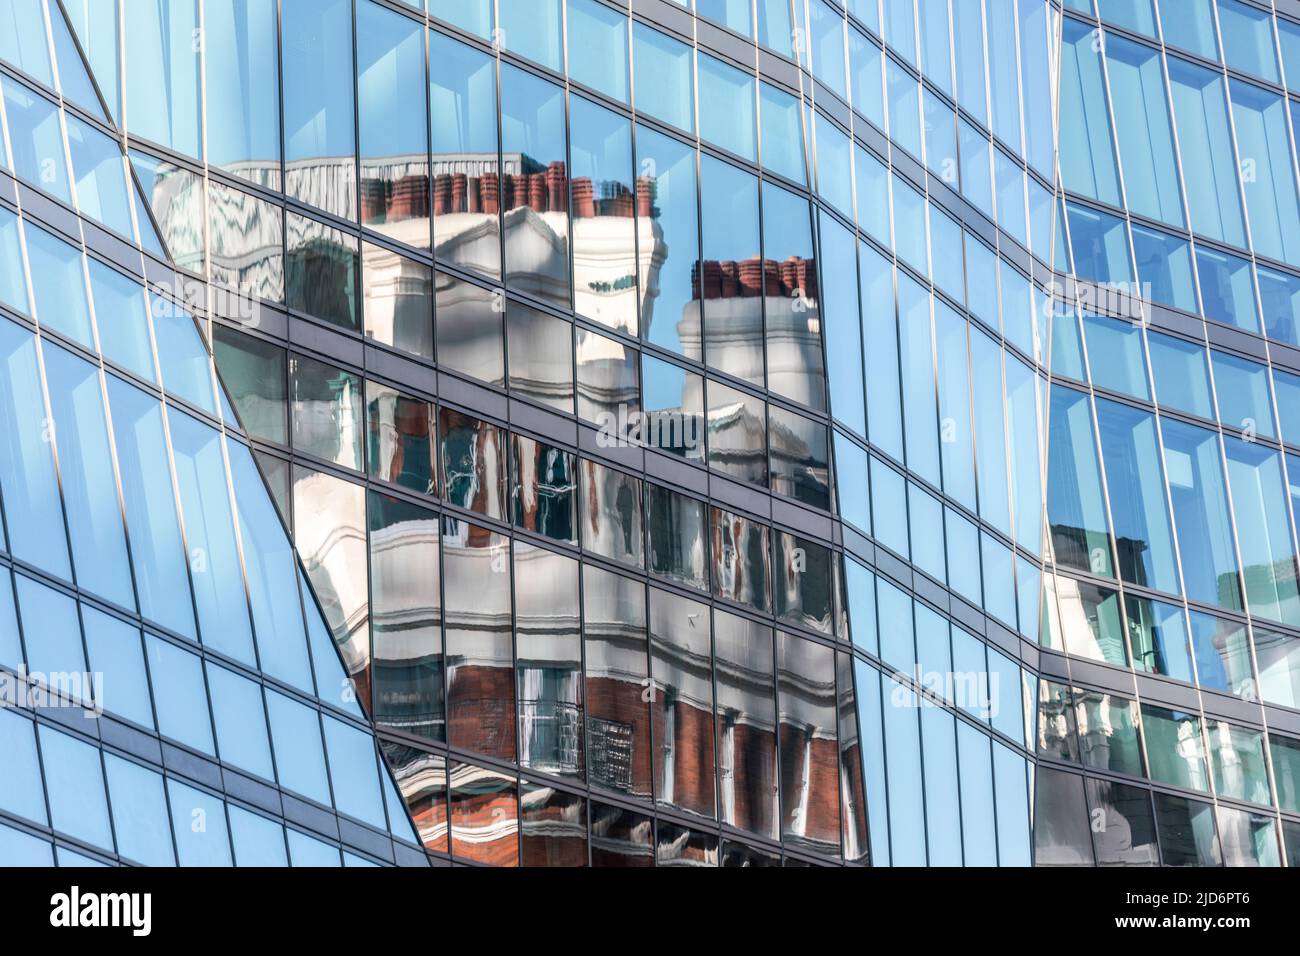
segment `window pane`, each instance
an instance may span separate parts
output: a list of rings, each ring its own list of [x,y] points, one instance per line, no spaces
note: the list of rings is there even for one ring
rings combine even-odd
[[[362,446],[363,399],[360,379],[354,375],[301,355],[292,355],[290,363],[293,417],[293,442],[295,449],[353,470],[359,470],[363,467]]]
[[[423,103],[425,82],[424,32],[416,21],[394,13],[374,3],[363,0],[356,5],[357,39],[357,83],[361,177],[361,223],[415,248],[429,247],[428,129],[423,124],[392,122],[392,117]]]
[[[573,326],[571,322],[511,300],[506,308],[506,327],[509,376],[506,384],[516,396],[528,399],[566,414],[574,414]]]
[[[373,677],[374,715],[376,722],[401,732],[437,741],[446,740],[444,699],[439,554],[439,516],[433,511],[373,492],[368,496],[374,673]]]
[[[1241,609],[1241,596],[1236,574],[1237,569],[1217,437],[1214,433],[1165,418],[1162,422],[1166,462],[1183,567],[1184,580],[1189,597],[1232,609]]]
[[[710,818],[715,815],[715,785],[713,723],[713,693],[710,660],[711,649],[709,611],[707,606],[652,588],[650,603],[650,627],[653,688],[652,705],[656,758],[654,762],[655,793],[659,802]]]
[[[1167,61],[1183,168],[1193,231],[1233,245],[1244,246],[1244,234],[1224,85],[1220,74],[1171,57]]]
[[[361,258],[365,332],[368,337],[380,343],[427,360],[433,360],[433,309],[432,271],[428,266],[364,241]]]
[[[519,720],[519,765],[557,775],[581,777],[583,772],[583,722],[579,596],[579,565],[575,560],[519,542],[515,550],[517,671]]]
[[[355,120],[352,70],[337,68],[353,59],[353,12],[350,0],[289,0],[281,5],[281,24],[283,37],[284,121],[286,192],[293,197],[351,221],[356,218]]]
[[[544,536],[576,546],[578,542],[578,502],[576,457],[572,454],[521,435],[512,435],[515,483],[512,487],[513,519],[516,525]]]
[[[429,31],[431,135],[432,139],[434,191],[433,201],[435,252],[439,257],[493,278],[500,275],[500,217],[502,192],[498,151],[496,58],[434,31]],[[456,17],[468,12],[465,3],[453,0]],[[490,14],[484,15],[484,36]]]
[[[570,145],[572,156],[572,204],[574,239],[575,312],[634,336],[638,333],[637,290],[641,261],[638,256],[639,233],[634,215],[648,215],[649,209],[637,209],[639,189],[633,182],[631,127],[629,121],[578,96],[570,99]]]
[[[518,866],[518,805],[516,784],[512,778],[498,772],[481,769],[468,764],[453,763],[450,770],[451,801],[452,851],[455,856],[478,863],[509,867]]]
[[[650,570],[685,585],[703,590],[708,588],[706,525],[703,503],[675,493],[651,483],[648,487],[648,540]]]
[[[504,386],[504,347],[503,328],[504,298],[500,290],[488,290],[440,271],[436,273],[437,354],[439,363],[444,367],[499,386]]]
[[[400,485],[420,494],[431,495],[437,491],[437,427],[436,412],[430,403],[402,395],[396,390],[371,381],[367,385],[367,428],[370,474],[374,478]]]
[[[511,625],[512,615],[510,544],[506,537],[461,521],[445,521],[443,529],[449,740],[450,744],[506,760],[514,760],[516,723]]]
[[[281,184],[280,165],[279,67],[276,45],[277,15],[275,0],[206,0],[204,10],[204,57],[206,78],[207,140],[209,162],[269,189],[278,190]]]
[[[633,22],[635,106],[638,112],[644,112],[685,130],[694,131],[694,95],[691,64],[692,52],[690,47],[637,21]]]
[[[1165,866],[1222,866],[1222,858],[1215,828],[1213,806],[1167,794],[1155,793],[1155,806],[1163,862]]]
[[[560,307],[570,307],[568,196],[565,130],[564,89],[507,64],[501,68],[502,148],[507,167],[515,173],[506,177],[503,204],[505,212],[506,282],[511,286]]]

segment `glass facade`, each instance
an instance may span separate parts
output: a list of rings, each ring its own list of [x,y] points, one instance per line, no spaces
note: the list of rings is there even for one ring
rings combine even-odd
[[[1300,842],[1300,397],[1300,10],[1289,2],[1052,0],[111,0],[0,0],[0,749],[15,771],[0,788],[0,862],[220,865],[760,866],[1287,865]]]

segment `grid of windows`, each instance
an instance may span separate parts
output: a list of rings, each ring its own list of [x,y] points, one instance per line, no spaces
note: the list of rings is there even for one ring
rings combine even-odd
[[[271,494],[302,558],[310,653],[336,645],[357,700],[351,717],[372,720],[426,850],[482,864],[756,865],[814,859],[882,865],[1284,863],[1300,829],[1290,762],[1300,734],[1300,603],[1293,471],[1300,469],[1300,243],[1293,118],[1300,26],[1253,1],[1203,0],[1175,18],[1154,4],[1032,0],[676,0],[633,15],[618,0],[383,0],[64,3],[3,0],[0,84],[6,182],[0,214],[0,297],[19,335],[40,328],[38,385],[59,430],[49,465],[29,438],[11,481],[7,547],[20,580],[65,581],[94,605],[129,615],[169,647],[198,642],[216,726],[220,700],[209,670],[227,661],[258,671],[269,714],[276,680],[315,699],[261,643],[285,609],[246,588],[250,627],[217,621],[242,583],[167,565],[166,527],[127,542],[94,499],[93,471],[114,475],[128,530],[154,518],[126,486],[162,482],[176,500],[184,547],[248,563],[288,549],[230,516]],[[147,386],[164,428],[159,449],[124,447],[120,408]],[[324,805],[363,820],[364,793],[335,783]],[[1084,828],[1099,811],[1133,831],[1123,847]],[[41,503],[66,527],[63,551],[42,530]],[[110,569],[78,555],[128,550]],[[230,482],[207,488],[206,454]]]

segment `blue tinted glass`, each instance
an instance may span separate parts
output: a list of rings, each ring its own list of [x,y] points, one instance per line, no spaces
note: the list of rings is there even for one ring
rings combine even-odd
[[[1015,562],[1011,550],[991,535],[981,531],[979,537],[981,563],[983,570],[983,605],[987,612],[1014,627],[1017,615],[1015,577]]]
[[[1048,505],[1056,561],[1062,565],[1106,577],[1113,576],[1105,501],[1098,462],[1090,403],[1086,394],[1062,387],[1052,389],[1048,471]]]
[[[140,284],[92,258],[88,260],[92,296],[100,340],[100,349],[106,359],[151,382],[156,379],[144,290]]]
[[[236,539],[219,433],[188,415],[169,408],[168,414],[176,474],[180,492],[192,578],[203,644],[253,667],[256,663]]]
[[[1229,484],[1250,614],[1300,627],[1300,599],[1295,576],[1289,570],[1296,568],[1296,550],[1289,519],[1288,494],[1280,453],[1255,443],[1224,436]]]
[[[236,442],[227,442],[230,463],[261,667],[266,673],[310,693],[312,685],[304,632],[302,609],[297,600],[296,561],[282,524],[248,448]],[[342,680],[342,673],[338,670],[336,683]],[[332,661],[337,668],[337,655]]]
[[[48,682],[53,674],[83,674],[86,669],[76,602],[71,598],[22,575],[16,577],[17,589],[17,606],[23,624],[29,673],[45,675]]]
[[[1024,170],[999,149],[993,149],[994,171],[997,194],[997,208],[998,224],[1023,245],[1028,245],[1025,176]]]
[[[1074,258],[1074,272],[1082,278],[1101,283],[1132,283],[1133,279],[1124,219],[1071,203],[1067,204],[1071,244]]]
[[[1139,279],[1143,285],[1143,297],[1193,313],[1197,313],[1197,298],[1188,241],[1134,223],[1132,231],[1134,250]]]
[[[567,11],[568,20],[569,74],[571,78],[626,103],[629,97],[628,58],[628,17],[595,0],[569,0]]]
[[[564,54],[562,40],[562,20],[560,0],[498,0],[498,14],[500,18],[501,41],[506,48],[558,72],[564,71]]]
[[[150,634],[146,642],[160,730],[163,735],[209,755],[215,755],[202,666],[198,656]]]
[[[985,123],[987,116],[984,53],[984,31],[980,3],[959,3],[952,5],[953,33],[955,46],[956,86],[959,104],[978,122]]]
[[[926,862],[924,803],[919,732],[919,705],[914,692],[887,678],[883,683],[885,744],[890,800],[891,857],[895,866],[923,866]]]
[[[1253,696],[1255,684],[1250,659],[1250,644],[1245,625],[1192,610],[1190,614],[1192,644],[1200,687],[1243,696]]]
[[[91,672],[103,674],[103,705],[107,710],[150,729],[155,725],[140,633],[138,628],[82,604],[82,613],[86,644]]]
[[[859,724],[862,741],[864,771],[866,787],[879,796],[868,804],[867,811],[873,861],[874,865],[887,866],[890,862],[887,799],[887,777],[884,749],[884,738],[880,680],[879,673],[860,659],[854,659],[856,692],[858,696]]]
[[[812,45],[812,64],[815,76],[843,98],[848,98],[845,74],[844,21],[841,13],[821,0],[814,0],[809,4],[810,24],[810,37]]]
[[[962,862],[961,811],[959,797],[956,728],[955,717],[938,707],[921,707],[923,745],[929,866],[959,866]]]
[[[1067,19],[1063,22],[1063,33],[1060,96],[1060,155],[1063,181],[1066,188],[1116,206],[1120,205],[1119,182],[1110,128],[1101,58],[1095,40],[1094,31],[1078,21]]]
[[[1218,48],[1215,32],[1214,0],[1183,0],[1175,7],[1167,6],[1162,10],[1161,19],[1162,33],[1166,43],[1190,51],[1210,60],[1218,60]]]
[[[690,131],[694,129],[694,95],[692,86],[691,47],[684,44],[639,22],[633,22],[634,57],[635,108],[678,127]]]
[[[8,125],[13,167],[18,176],[67,203],[72,203],[58,111],[53,104],[16,82],[6,78],[1,86]]]
[[[1186,621],[1181,607],[1129,596],[1126,605],[1135,668],[1142,671],[1164,675],[1190,683],[1193,679]]]
[[[1221,75],[1172,57],[1167,60],[1178,138],[1193,231],[1238,246],[1244,245],[1244,232],[1238,191],[1236,167],[1227,115],[1225,92]]]
[[[0,663],[16,671],[23,668],[24,662],[15,609],[11,572],[6,568],[0,571]]]
[[[1237,569],[1217,434],[1206,430],[1163,418],[1161,423],[1175,523],[1180,546],[1186,592],[1190,598],[1234,609],[1241,608],[1241,597],[1236,575]]]
[[[885,465],[879,459],[871,458],[870,479],[873,516],[873,530],[878,541],[905,558],[909,552],[905,480],[895,470]]]
[[[911,560],[917,567],[937,580],[946,581],[944,538],[940,531],[943,526],[942,506],[936,499],[915,485],[908,483],[909,515],[912,547]]]
[[[268,690],[266,695],[273,744],[277,758],[277,768],[281,785],[325,805],[331,804],[317,712],[281,694]]]
[[[763,166],[802,185],[807,181],[804,159],[802,124],[800,118],[800,100],[772,85],[764,82],[760,86],[762,136],[761,147]]]
[[[1218,15],[1223,44],[1224,58],[1228,67],[1275,82],[1280,82],[1274,47],[1271,18],[1268,12],[1234,0],[1218,0]]]
[[[1285,100],[1279,95],[1234,79],[1230,85],[1236,136],[1243,169],[1242,181],[1250,220],[1252,245],[1256,252],[1295,265],[1300,264],[1300,205],[1292,162]],[[1267,14],[1260,14],[1268,24]]]
[[[54,86],[53,77],[44,30],[41,0],[1,0],[0,5],[0,58],[48,86]]]
[[[1055,308],[1051,321],[1050,342],[1050,366],[1052,374],[1082,381],[1087,378],[1084,368],[1079,321],[1073,310],[1058,304]]]
[[[756,6],[758,39],[761,44],[787,57],[792,55],[792,33],[790,15],[790,5],[783,0],[757,0]]]
[[[1273,368],[1274,387],[1276,391],[1277,405],[1283,440],[1294,445],[1300,445],[1300,377],[1283,371],[1278,368]]]
[[[43,327],[56,330],[88,348],[94,348],[90,317],[80,250],[52,234],[29,224],[25,230],[37,318]]]
[[[385,814],[378,780],[374,742],[370,736],[355,728],[331,717],[325,717],[324,724],[334,790],[335,804],[339,812],[361,820],[381,829],[385,827]]]
[[[59,531],[63,521],[50,444],[44,423],[47,417],[40,401],[41,385],[36,363],[35,339],[31,334],[8,320],[0,320],[0,367],[5,372],[0,378],[0,464],[0,489],[4,500],[10,547],[14,555],[60,577],[69,578],[70,572],[66,541]]]
[[[1005,533],[1010,535],[1010,507],[1008,489],[1008,466],[1005,439],[1005,412],[1003,398],[1002,350],[983,333],[971,335],[976,453],[981,517]]]
[[[953,509],[945,509],[944,520],[948,560],[948,583],[952,589],[978,606],[981,600],[979,533],[977,527]]]
[[[1242,436],[1249,439],[1260,434],[1272,437],[1276,435],[1269,389],[1268,369],[1263,365],[1213,350],[1211,355],[1221,422],[1229,429],[1240,432]]]
[[[956,139],[957,134],[956,117],[951,108],[926,88],[922,98],[922,107],[925,154],[925,161],[928,168],[950,186],[956,188],[958,181],[958,155]]]
[[[928,264],[925,201],[919,192],[894,172],[891,176],[892,186],[892,203],[897,256],[924,275],[928,275]]]
[[[260,687],[253,682],[224,668],[208,665],[207,670],[219,754],[223,761],[269,780],[274,780],[274,774]]]
[[[1014,491],[1016,544],[1035,554],[1040,552],[1042,531],[1042,460],[1044,436],[1044,421],[1040,420],[1039,409],[1045,405],[1044,382],[1021,360],[1009,358],[1006,365],[1007,412],[1007,430],[1011,446],[1012,487]]]
[[[1300,90],[1300,24],[1278,17],[1277,24],[1283,65],[1286,76],[1287,87],[1293,90]]]
[[[997,864],[997,851],[992,759],[989,738],[964,722],[958,722],[959,760],[961,783],[961,805],[963,841],[966,866],[993,866]]]
[[[218,412],[212,402],[212,383],[211,360],[201,334],[189,313],[167,300],[151,295],[149,299],[154,322],[154,332],[158,340],[158,363],[162,368],[163,388],[213,416]]]
[[[887,246],[892,242],[890,234],[890,205],[888,193],[889,180],[887,168],[872,154],[855,144],[855,169],[857,181],[857,199],[858,227]]]
[[[865,437],[866,431],[861,333],[859,319],[856,283],[852,282],[857,266],[854,237],[827,215],[821,213],[821,265],[824,274],[842,277],[843,281],[822,288],[820,305],[825,327],[828,373],[832,413],[858,434]]]
[[[19,235],[19,219],[6,209],[0,209],[0,302],[22,313],[30,313]]]
[[[851,26],[848,32],[849,52],[849,65],[853,104],[854,108],[882,130],[885,125],[883,102],[882,50]]]
[[[1011,146],[1017,153],[1021,152],[1019,78],[1017,72],[1016,29],[1014,5],[1006,3],[989,3],[985,8],[989,91],[989,97],[992,108],[992,130],[1001,141]]]
[[[132,558],[143,615],[185,636],[195,637],[193,613],[183,545],[178,524],[168,464],[169,455],[163,432],[160,402],[113,376],[108,376],[108,389],[128,530],[132,543]]]
[[[1146,216],[1181,226],[1184,221],[1169,113],[1159,51],[1109,34],[1106,39],[1107,66],[1127,196],[1131,209]]]
[[[123,0],[125,60],[131,67],[125,74],[126,126],[131,135],[151,141],[190,156],[201,156],[199,43],[194,39],[200,35],[198,3],[193,0]],[[285,37],[298,38],[286,25]],[[313,79],[323,81],[323,75]]]
[[[892,140],[919,159],[922,154],[919,96],[919,87],[915,78],[893,59],[886,58],[886,85],[889,108],[889,133]]]
[[[126,859],[148,866],[174,866],[175,862],[162,776],[150,770],[111,754],[105,754],[105,766],[119,853]]]
[[[1162,406],[1181,410],[1206,418],[1214,418],[1209,385],[1208,360],[1203,346],[1152,331],[1148,335],[1151,365],[1156,387],[1156,399]]]
[[[877,577],[877,604],[880,627],[881,658],[899,672],[911,674],[917,664],[914,631],[913,600],[910,596],[884,579]]]
[[[42,788],[34,725],[32,721],[8,709],[2,709],[0,713],[0,754],[7,772],[0,779],[0,809],[43,825],[48,822]],[[0,857],[8,862],[9,857]]]
[[[883,0],[884,37],[887,43],[901,53],[909,63],[916,64],[915,11],[915,0]]]
[[[994,218],[993,193],[992,188],[990,143],[987,137],[963,119],[959,124],[959,149],[963,195],[990,219]]]
[[[352,157],[355,152],[355,123],[352,69],[338,69],[339,64],[353,61],[352,4],[349,0],[284,0],[281,6],[283,44],[282,71],[284,80],[283,105],[286,172],[286,189],[290,195],[348,219],[355,218],[355,167]],[[333,183],[327,192],[315,184],[322,179]]]
[[[235,865],[242,867],[284,867],[288,865],[288,860],[283,828],[280,824],[237,807],[229,806],[231,835],[234,851]]]
[[[492,28],[494,3],[490,0],[428,0],[429,11],[432,16],[459,27],[484,39],[490,39]]]
[[[169,778],[167,785],[172,813],[173,831],[178,852],[180,865],[184,867],[196,867],[231,866],[231,856],[223,803],[218,799]]]
[[[871,571],[853,559],[848,559],[845,566],[846,574],[846,593],[853,643],[878,656],[878,643],[875,600],[875,578]]]
[[[1271,338],[1294,345],[1300,344],[1300,278],[1260,266],[1257,271],[1266,332]]]
[[[1179,586],[1154,416],[1125,405],[1099,398],[1097,408],[1102,451],[1119,560],[1120,575],[1124,581],[1177,594]]]
[[[937,432],[936,385],[930,315],[931,298],[922,287],[900,272],[898,281],[900,344],[900,359],[904,392],[904,428],[908,469],[939,486],[939,440]]]
[[[72,116],[67,116],[68,139],[78,204],[80,211],[128,238],[133,237],[130,202],[125,175],[124,159],[120,146],[111,138]]]
[[[1031,862],[1029,815],[1025,760],[1002,744],[994,741],[994,760],[999,866],[1029,866]]]
[[[921,45],[921,56],[923,73],[945,92],[952,95],[952,72],[949,25],[949,12],[946,4],[922,2],[918,11]]]
[[[108,437],[98,369],[61,348],[50,344],[43,350],[59,459],[59,464],[78,585],[123,607],[134,609],[134,599]]]
[[[8,866],[48,867],[53,865],[50,843],[8,826],[0,826],[0,858],[3,858]]]
[[[204,0],[204,52],[206,83],[206,130],[209,162],[274,190],[280,187],[279,67],[277,45],[277,6],[274,0]]]
[[[291,829],[287,833],[293,867],[340,867],[338,848]]]
[[[1203,313],[1209,319],[1255,332],[1259,332],[1259,320],[1255,304],[1254,285],[1249,261],[1198,245],[1196,257]]]
[[[701,52],[698,59],[700,119],[700,137],[750,161],[756,159],[755,124],[755,79],[745,72]]]
[[[39,735],[52,826],[56,830],[101,848],[112,849],[113,843],[99,749],[45,726],[40,726]]]
[[[849,137],[819,114],[816,115],[817,169],[817,183],[819,193],[846,216],[851,216],[854,208],[853,185],[851,170],[851,159],[852,147]]]
[[[1100,316],[1085,315],[1083,323],[1091,365],[1093,383],[1097,386],[1144,399],[1149,398],[1145,357],[1141,327],[1127,320]]]

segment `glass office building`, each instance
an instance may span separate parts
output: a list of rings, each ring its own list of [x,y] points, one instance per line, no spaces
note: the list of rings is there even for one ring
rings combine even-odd
[[[0,845],[3,864],[731,866],[1283,865],[1300,861],[1300,166],[1300,0],[413,0],[0,0]]]

